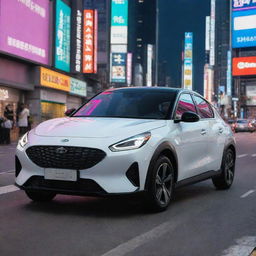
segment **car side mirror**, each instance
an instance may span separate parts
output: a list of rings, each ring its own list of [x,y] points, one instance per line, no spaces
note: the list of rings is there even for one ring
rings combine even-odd
[[[192,112],[186,112],[182,114],[181,118],[181,122],[197,122],[201,119],[200,118],[196,113]]]
[[[76,109],[75,108],[71,108],[71,109],[66,110],[65,114],[64,112],[65,116],[71,116],[72,114]]]

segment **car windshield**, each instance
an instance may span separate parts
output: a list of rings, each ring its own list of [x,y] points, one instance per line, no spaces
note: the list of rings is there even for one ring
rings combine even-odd
[[[238,120],[237,123],[241,124],[245,124],[249,121],[245,120]]]
[[[110,91],[106,91],[102,93],[95,97],[86,104],[79,109],[72,117],[114,117],[127,118],[150,119],[166,119],[171,112],[176,98],[176,92],[174,91],[134,90],[114,90]]]

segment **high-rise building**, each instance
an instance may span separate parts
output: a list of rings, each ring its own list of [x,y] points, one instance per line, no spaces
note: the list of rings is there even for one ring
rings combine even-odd
[[[220,101],[220,96],[221,92],[226,94],[227,90],[227,55],[230,48],[230,0],[216,0],[215,19],[215,58],[214,73],[215,95],[215,100],[218,100],[219,104],[223,104]]]
[[[155,83],[155,68],[156,44],[157,40],[156,39],[157,11],[157,0],[129,0],[129,10],[128,43],[128,52],[131,52],[133,55],[133,86],[153,86]]]

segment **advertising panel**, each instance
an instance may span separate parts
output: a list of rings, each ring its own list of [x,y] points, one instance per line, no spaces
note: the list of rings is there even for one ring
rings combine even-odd
[[[205,39],[205,49],[206,51],[210,51],[210,16],[207,16],[206,19],[206,24]]]
[[[231,71],[232,67],[232,56],[231,51],[228,51],[227,54],[227,89],[226,87],[227,96],[231,96],[232,94],[232,69]]]
[[[0,50],[38,63],[49,65],[49,0],[32,0],[28,1],[22,0],[7,0],[9,1],[0,0],[0,6],[1,4],[0,13]]]
[[[70,89],[70,77],[54,71],[47,69],[43,67],[40,67],[40,83],[41,85],[59,90],[68,91],[69,93]]]
[[[185,35],[185,43],[184,58],[183,77],[183,88],[187,89],[192,90],[193,86],[193,33],[191,32],[186,32]]]
[[[247,100],[246,104],[249,105],[256,105],[256,86],[246,86],[246,92]]]
[[[97,52],[96,54],[97,48],[97,21],[94,20],[97,19],[97,12],[96,15],[94,10],[84,10],[84,15],[83,36],[83,73],[96,73],[97,71]]]
[[[72,41],[71,48],[71,72],[73,73],[78,72],[78,73],[82,72],[82,34],[83,14],[83,1],[81,0],[75,0],[77,1],[72,1],[72,24],[71,37]]]
[[[151,44],[147,45],[147,70],[146,85],[149,87],[153,86],[152,85],[152,70],[153,54],[153,45],[149,45]]]
[[[254,10],[238,11],[233,11],[232,17],[233,15],[232,32],[232,44],[233,48],[251,47],[256,46],[256,9],[252,9]]]
[[[69,72],[70,70],[70,49],[71,17],[71,8],[63,2],[61,0],[57,0],[56,3],[56,25],[55,46],[55,67],[64,71]]]
[[[210,65],[214,66],[215,64],[215,25],[216,5],[216,0],[211,0],[211,8],[210,25],[210,61]]]
[[[126,67],[127,59],[126,61],[127,54],[125,53],[112,53],[112,57],[111,74],[111,82],[121,83],[125,83],[126,81]]]
[[[128,16],[128,0],[112,0],[111,13],[111,44],[127,44]]]
[[[232,4],[233,10],[238,11],[238,10],[242,10],[255,9],[256,7],[256,1],[254,0],[233,0]]]
[[[88,96],[87,95],[87,86],[86,82],[76,79],[71,77],[70,80],[70,93],[74,94],[84,97]]]
[[[239,76],[252,75],[256,75],[256,57],[239,57],[237,58],[233,58],[233,76]]]
[[[128,53],[127,56],[127,85],[130,86],[132,82],[132,53]]]
[[[97,73],[97,63],[98,53],[97,55],[98,51],[98,11],[96,10],[94,10],[94,68],[93,73]]]

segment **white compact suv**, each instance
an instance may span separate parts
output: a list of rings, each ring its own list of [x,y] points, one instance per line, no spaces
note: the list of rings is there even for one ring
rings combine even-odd
[[[201,96],[194,92],[181,89],[155,87],[149,88],[131,88],[111,89],[97,95],[68,117],[50,120],[42,123],[22,137],[18,144],[16,154],[16,185],[25,191],[28,197],[36,201],[47,201],[53,199],[56,194],[83,195],[95,195],[102,196],[109,195],[141,193],[146,202],[155,210],[160,211],[166,209],[172,198],[174,188],[211,178],[216,188],[221,189],[228,189],[232,184],[234,177],[236,153],[235,142],[231,129],[222,119],[214,108]]]

